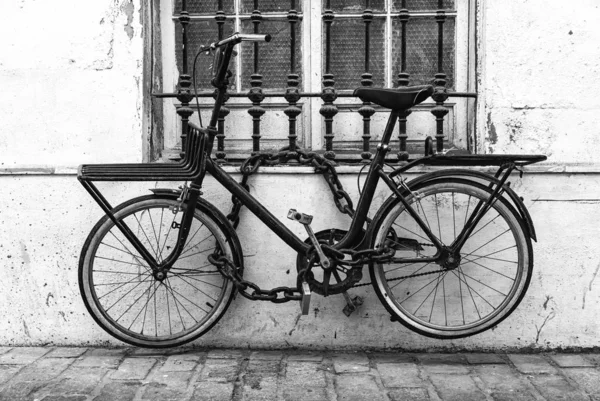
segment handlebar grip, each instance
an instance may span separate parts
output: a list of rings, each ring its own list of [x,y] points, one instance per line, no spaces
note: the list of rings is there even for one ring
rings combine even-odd
[[[263,35],[259,34],[238,34],[242,42],[243,41],[259,42],[263,41],[266,42],[270,42],[272,38],[270,34]]]

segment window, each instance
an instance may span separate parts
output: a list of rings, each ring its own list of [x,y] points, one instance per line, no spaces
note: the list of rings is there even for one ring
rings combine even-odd
[[[193,58],[199,46],[217,40],[220,28],[224,37],[236,31],[269,33],[274,37],[271,43],[259,45],[258,58],[255,62],[254,44],[243,43],[232,65],[231,96],[226,105],[229,112],[224,120],[225,150],[228,159],[242,158],[253,150],[256,140],[256,130],[248,110],[253,105],[247,96],[254,79],[266,97],[257,105],[265,111],[260,120],[258,143],[261,151],[276,150],[289,143],[290,123],[285,111],[290,105],[284,95],[297,74],[298,88],[302,95],[297,104],[300,110],[295,127],[296,141],[299,146],[319,151],[326,149],[328,129],[333,135],[333,151],[338,155],[359,155],[363,149],[364,126],[360,100],[351,96],[352,91],[358,86],[397,87],[402,77],[411,85],[430,83],[438,71],[438,15],[443,15],[443,71],[446,75],[446,86],[450,92],[473,92],[474,0],[257,0],[187,0],[185,5],[190,16],[188,28],[188,70],[191,75]],[[163,92],[176,92],[178,79],[182,69],[182,30],[179,18],[183,0],[160,0],[160,55],[162,87]],[[443,124],[448,147],[470,148],[469,138],[473,128],[473,101],[462,98],[449,98],[444,105],[449,110]],[[424,137],[436,135],[436,121],[431,112],[436,103],[431,100],[412,109],[407,121],[408,148],[410,152],[421,152]],[[178,100],[171,97],[163,99],[164,149],[177,151],[182,121],[177,114]],[[331,73],[338,98],[334,102],[337,112],[329,129],[321,113],[324,103],[321,96],[327,72]],[[389,112],[375,105],[375,112],[370,118],[370,140],[375,144],[385,125]],[[197,81],[200,91],[207,93],[213,90],[208,81],[210,58],[201,56],[198,65]],[[201,100],[201,113],[204,122],[208,121],[212,99],[204,96]],[[401,62],[403,37],[406,49],[405,63]],[[252,78],[256,66],[260,75]],[[369,37],[368,51],[365,44],[367,32]],[[196,113],[189,120],[198,121]]]

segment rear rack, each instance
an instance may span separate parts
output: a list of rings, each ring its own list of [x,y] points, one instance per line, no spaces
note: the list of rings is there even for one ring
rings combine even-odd
[[[210,134],[216,135],[216,131],[196,127],[189,125],[184,157],[179,163],[132,163],[110,164],[97,164],[81,165],[78,170],[78,179],[85,181],[163,181],[192,180],[200,175],[204,167],[204,162],[203,157],[206,144]]]
[[[544,155],[523,155],[509,154],[487,155],[467,155],[463,154],[451,155],[437,154],[417,159],[410,161],[405,165],[394,170],[389,176],[393,177],[419,165],[432,166],[496,166],[500,167],[504,166],[513,165],[519,167],[544,161],[548,158]]]

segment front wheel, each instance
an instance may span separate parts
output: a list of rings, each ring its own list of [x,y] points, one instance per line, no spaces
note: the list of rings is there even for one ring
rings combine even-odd
[[[81,253],[79,269],[79,282],[81,295],[89,312],[100,326],[115,338],[136,346],[155,348],[179,346],[195,339],[211,328],[222,316],[231,302],[234,288],[233,283],[222,276],[215,266],[208,261],[208,256],[216,252],[232,260],[237,266],[241,266],[242,258],[237,237],[224,217],[215,209],[205,202],[198,202],[186,244],[180,256],[164,277],[156,278],[150,267],[107,215],[99,221],[89,234]],[[133,199],[113,209],[116,218],[126,224],[159,263],[168,256],[175,245],[183,212],[179,208],[180,202],[171,198],[150,195]]]
[[[386,247],[396,252],[391,262],[370,264],[371,279],[379,298],[391,315],[408,328],[426,336],[444,339],[467,337],[494,327],[513,312],[524,295],[531,279],[533,260],[531,241],[517,213],[509,203],[500,197],[477,224],[461,249],[458,264],[448,264],[432,262],[438,251],[427,234],[410,215],[401,201],[393,196],[383,205],[374,223],[372,248]],[[428,231],[448,247],[459,236],[477,205],[489,199],[491,192],[487,187],[475,182],[458,178],[427,181],[412,188],[405,198],[427,226]]]

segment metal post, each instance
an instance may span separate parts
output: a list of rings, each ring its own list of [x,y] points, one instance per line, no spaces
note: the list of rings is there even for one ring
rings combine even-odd
[[[406,70],[406,63],[407,24],[410,18],[409,12],[406,8],[406,0],[402,0],[402,8],[398,17],[401,23],[401,70],[398,76],[398,87],[405,87],[409,85],[409,75]],[[397,156],[399,161],[407,161],[409,158],[409,154],[407,150],[407,141],[408,137],[407,132],[407,118],[411,113],[411,109],[407,110],[404,110],[399,113],[399,144],[400,150]]]
[[[259,72],[259,46],[258,42],[253,42],[254,49],[253,72],[251,76],[251,89],[249,90],[248,97],[252,103],[252,107],[247,111],[253,118],[253,135],[252,133],[253,150],[252,155],[256,154],[260,152],[260,128],[261,116],[265,114],[265,109],[261,106],[261,102],[265,99],[262,88],[262,76]],[[258,0],[254,0],[254,9],[251,18],[254,28],[253,30],[255,34],[259,34],[259,26],[263,18],[258,8]]]
[[[333,103],[336,99],[337,95],[334,87],[335,83],[334,76],[331,72],[331,28],[334,18],[334,14],[330,6],[330,0],[327,0],[326,7],[323,16],[323,20],[325,24],[325,71],[322,82],[323,86],[321,98],[324,102],[320,109],[320,114],[324,117],[325,127],[325,150],[324,157],[331,160],[335,159],[336,156],[333,150],[333,140],[334,136],[332,127],[333,123],[333,118],[338,112],[337,106]]]
[[[299,76],[296,72],[296,56],[295,52],[296,48],[296,24],[298,20],[298,14],[295,8],[295,0],[291,0],[291,6],[287,17],[290,24],[290,71],[287,82],[288,86],[286,91],[285,98],[288,101],[289,105],[283,112],[289,117],[289,133],[288,137],[289,143],[289,152],[295,152],[297,147],[296,143],[297,139],[296,128],[297,116],[301,113],[301,109],[296,105],[300,97],[298,86],[300,82],[299,80]]]
[[[365,9],[362,16],[365,26],[365,65],[364,63],[365,71],[361,76],[361,85],[365,87],[371,87],[373,84],[372,75],[370,72],[370,25],[373,19],[373,13],[369,6],[369,0],[365,0]],[[370,137],[371,139],[370,130],[371,116],[375,113],[375,109],[372,107],[370,102],[363,102],[363,104],[358,111],[363,118],[363,133],[362,137],[363,141],[363,150],[361,154],[363,164],[364,163],[368,163],[371,157],[371,153],[369,151]]]
[[[449,112],[448,108],[444,106],[444,103],[448,97],[446,86],[447,81],[447,77],[443,69],[443,42],[444,36],[443,31],[444,23],[446,19],[446,14],[444,8],[444,0],[438,0],[438,9],[436,17],[436,20],[438,24],[438,72],[435,76],[434,82],[435,90],[432,97],[436,103],[436,105],[431,112],[436,118],[436,152],[443,152],[444,131],[443,126],[444,122],[444,118]]]

